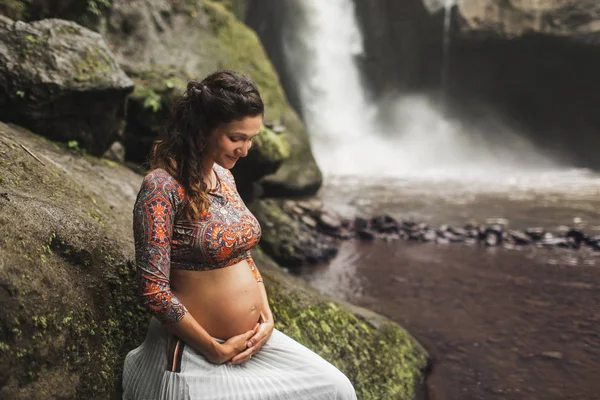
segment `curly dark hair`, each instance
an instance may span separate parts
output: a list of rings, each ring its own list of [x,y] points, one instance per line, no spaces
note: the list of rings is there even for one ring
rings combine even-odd
[[[232,71],[218,71],[207,76],[201,81],[190,80],[184,93],[175,103],[163,137],[155,142],[150,160],[150,169],[162,168],[175,178],[183,187],[187,200],[184,216],[189,219],[195,219],[209,207],[208,188],[203,178],[210,171],[205,171],[203,166],[204,152],[208,138],[218,126],[233,121],[264,114],[264,105],[255,83],[247,77]]]

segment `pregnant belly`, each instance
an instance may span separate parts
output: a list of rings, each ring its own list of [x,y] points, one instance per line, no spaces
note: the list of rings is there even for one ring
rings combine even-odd
[[[187,271],[177,270],[171,272],[171,286],[174,293],[185,306],[198,323],[213,337],[225,340],[238,334],[243,333],[253,328],[259,320],[263,309],[263,303],[259,285],[256,281],[246,260],[229,267],[206,271]]]

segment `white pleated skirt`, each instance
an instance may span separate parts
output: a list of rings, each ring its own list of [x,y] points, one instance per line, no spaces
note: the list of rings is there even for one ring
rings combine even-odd
[[[123,400],[186,400],[190,399],[223,400],[273,400],[280,399],[333,400],[347,400],[356,399],[354,388],[346,376],[331,364],[316,354],[276,329],[260,351],[244,364],[228,366],[224,364],[212,364],[201,354],[172,335],[156,319],[152,317],[144,343],[126,355],[123,376]]]

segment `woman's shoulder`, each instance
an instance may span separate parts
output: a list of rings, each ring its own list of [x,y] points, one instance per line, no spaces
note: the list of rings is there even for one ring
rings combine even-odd
[[[170,174],[165,170],[161,168],[156,168],[147,173],[143,181],[141,190],[149,190],[155,192],[167,193],[175,195],[178,199],[183,199],[184,191],[182,185]]]

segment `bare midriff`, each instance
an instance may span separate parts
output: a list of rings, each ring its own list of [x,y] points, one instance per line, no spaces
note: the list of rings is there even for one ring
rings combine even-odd
[[[254,328],[263,311],[263,301],[258,284],[248,264],[245,260],[228,267],[204,271],[171,270],[170,283],[172,291],[185,306],[190,314],[210,335],[216,338],[225,340]]]

